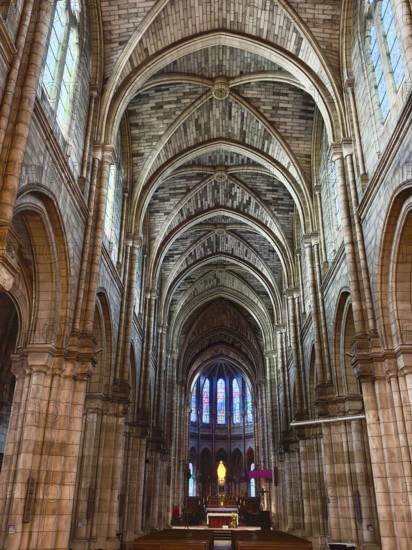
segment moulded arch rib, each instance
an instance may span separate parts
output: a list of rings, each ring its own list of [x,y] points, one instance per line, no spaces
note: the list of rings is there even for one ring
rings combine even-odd
[[[261,235],[265,237],[272,245],[278,254],[284,271],[286,281],[288,285],[294,280],[294,276],[293,257],[287,242],[281,242],[276,234],[275,235],[257,219],[240,212],[224,207],[217,207],[208,210],[187,220],[175,228],[168,236],[168,237],[155,252],[155,255],[151,256],[149,264],[149,272],[153,274],[151,285],[155,289],[159,275],[161,264],[167,252],[174,240],[175,240],[189,228],[206,219],[213,215],[226,215],[242,221],[247,225],[255,229],[257,228]]]
[[[215,150],[224,149],[230,152],[240,153],[262,165],[272,173],[274,177],[280,181],[287,189],[293,198],[300,220],[302,228],[310,232],[313,225],[313,217],[312,206],[308,198],[295,179],[286,168],[270,156],[263,152],[243,143],[232,140],[218,138],[188,148],[175,156],[153,173],[144,186],[139,197],[138,201],[136,196],[132,205],[132,220],[137,220],[140,226],[135,230],[140,234],[142,230],[143,219],[151,198],[156,188],[180,166],[201,154],[209,153]]]
[[[302,87],[315,101],[324,119],[330,142],[339,140],[342,135],[342,119],[340,102],[336,98],[337,94],[335,82],[329,81],[326,85],[317,74],[300,59],[287,50],[261,39],[227,30],[218,30],[204,33],[191,37],[170,45],[166,50],[160,52],[132,71],[124,80],[113,95],[109,94],[105,97],[99,124],[99,134],[105,143],[112,143],[124,111],[132,99],[152,76],[177,59],[191,53],[216,45],[224,45],[254,53],[269,59],[282,67],[300,82]]]

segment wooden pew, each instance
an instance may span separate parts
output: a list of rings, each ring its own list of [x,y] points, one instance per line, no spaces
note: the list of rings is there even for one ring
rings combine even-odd
[[[133,550],[178,550],[182,548],[189,550],[213,550],[213,532],[201,530],[193,530],[179,529],[173,530],[169,529],[164,531],[154,533],[147,535],[135,540],[133,544]]]
[[[267,550],[271,549],[282,550],[312,550],[312,543],[295,536],[279,531],[232,531],[232,550]]]

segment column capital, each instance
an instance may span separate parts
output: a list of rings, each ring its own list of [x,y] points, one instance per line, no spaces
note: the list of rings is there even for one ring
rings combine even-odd
[[[338,160],[343,158],[342,146],[341,143],[336,142],[332,142],[330,146],[328,151],[328,155],[334,163]]]
[[[346,138],[343,138],[342,141],[342,149],[343,155],[346,159],[347,156],[353,155],[353,142],[352,138],[348,138],[350,137]]]
[[[114,160],[115,149],[113,145],[104,145],[102,148],[103,160],[111,164],[115,161]]]
[[[279,334],[287,332],[286,331],[286,324],[275,324],[274,329],[275,327],[275,331]]]
[[[353,92],[354,88],[355,80],[353,76],[354,75],[350,75],[345,78],[344,85],[345,90],[350,91],[348,92]]]
[[[295,287],[288,287],[285,291],[285,295],[288,297],[294,298],[295,297],[299,297],[300,295],[300,291],[298,287],[294,286]]]
[[[303,243],[306,248],[311,246],[314,245],[318,245],[319,243],[319,233],[315,232],[311,232],[313,233],[308,233],[303,235],[302,238]]]
[[[158,297],[158,290],[155,288],[146,288],[145,291],[145,297],[148,299],[157,299]]]

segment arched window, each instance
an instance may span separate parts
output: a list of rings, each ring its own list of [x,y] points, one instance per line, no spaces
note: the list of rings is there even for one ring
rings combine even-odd
[[[387,91],[381,57],[379,47],[377,35],[375,26],[371,26],[371,40],[370,47],[373,67],[376,81],[380,105],[383,117],[386,118],[389,111],[389,104]]]
[[[105,234],[110,242],[112,234],[113,218],[114,196],[115,195],[116,177],[117,172],[116,169],[116,165],[110,165],[109,173],[108,190],[107,195],[105,217],[104,226]]]
[[[232,383],[233,393],[233,423],[235,424],[240,423],[240,392],[238,383],[236,379],[233,379],[233,385]]]
[[[195,490],[194,477],[193,464],[191,463],[189,463],[189,468],[190,474],[189,483],[188,496],[191,497],[195,496]]]
[[[197,417],[196,404],[196,385],[195,385],[192,392],[191,401],[191,420],[192,422],[196,422]]]
[[[208,379],[204,382],[203,389],[203,394],[202,398],[203,406],[203,412],[202,419],[203,423],[209,423],[210,419],[210,410],[209,406],[210,396],[210,384]]]
[[[395,96],[400,87],[405,75],[396,31],[391,2],[390,0],[383,0],[379,2],[368,0],[369,7],[370,29],[370,53],[377,89],[378,97],[383,119],[386,119]]]
[[[49,103],[63,132],[67,131],[76,82],[76,74],[79,56],[79,36],[80,2],[76,1],[58,0],[55,5],[54,15],[43,74],[42,82]]]
[[[246,418],[247,422],[253,422],[252,403],[252,398],[251,393],[249,387],[247,387],[246,402]]]
[[[396,89],[399,89],[401,83],[404,77],[404,72],[399,45],[396,33],[392,9],[390,0],[383,0],[381,6],[381,13],[384,31],[388,48]]]
[[[254,478],[253,477],[250,481],[250,496],[252,497],[256,497],[256,482]],[[250,469],[251,471],[255,470],[255,465],[256,464],[252,463]]]
[[[225,424],[225,383],[223,379],[219,379],[217,385],[217,424]]]

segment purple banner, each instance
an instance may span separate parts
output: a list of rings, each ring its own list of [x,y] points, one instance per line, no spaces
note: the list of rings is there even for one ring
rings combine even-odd
[[[267,469],[263,470],[253,470],[248,472],[249,479],[254,479],[252,478],[258,479],[258,478],[262,479],[263,478],[268,479],[272,479],[272,470],[270,469]]]

